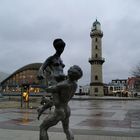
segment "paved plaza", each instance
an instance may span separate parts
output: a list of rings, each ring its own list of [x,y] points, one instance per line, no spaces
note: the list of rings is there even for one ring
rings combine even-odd
[[[73,131],[75,135],[75,140],[140,140],[140,100],[111,100],[85,100],[80,101],[76,100],[71,100],[70,104],[72,111],[71,119],[70,122],[70,126]],[[37,119],[37,114],[36,109],[25,109],[15,108],[17,109],[10,108],[5,109],[0,109],[0,140],[34,140],[38,140],[39,130],[39,126],[42,121],[44,117],[53,112],[48,110],[42,115],[39,121]],[[49,130],[50,140],[66,140],[65,136],[62,132],[61,122],[57,124],[59,125],[54,126]]]

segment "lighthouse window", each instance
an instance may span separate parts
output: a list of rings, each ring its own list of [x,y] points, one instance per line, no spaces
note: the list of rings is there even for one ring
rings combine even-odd
[[[97,92],[98,92],[98,88],[95,88],[94,91]]]
[[[98,54],[95,54],[95,58],[99,57],[98,56]]]
[[[98,76],[96,74],[95,79],[96,80],[98,80]]]
[[[95,49],[98,49],[98,46],[96,44]]]
[[[98,40],[98,38],[95,38],[96,43]]]

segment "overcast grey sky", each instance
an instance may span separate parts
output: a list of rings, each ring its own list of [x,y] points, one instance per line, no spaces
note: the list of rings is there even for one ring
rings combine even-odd
[[[91,55],[91,43],[90,32],[92,24],[95,21],[96,17],[101,24],[104,35],[102,40],[103,56],[106,60],[103,66],[103,74],[104,82],[108,82],[112,79],[121,78],[127,78],[130,74],[131,70],[136,64],[140,62],[139,58],[140,52],[140,5],[140,0],[71,0],[5,0],[0,0],[0,67],[0,71],[11,73],[23,66],[30,63],[39,62],[44,62],[46,58],[54,53],[54,50],[52,46],[52,43],[55,38],[61,38],[67,43],[64,53],[62,54],[62,58],[66,66],[65,73],[69,67],[74,64],[80,65],[84,72],[84,75],[79,84],[86,84],[90,83],[90,65],[88,62],[88,60]]]

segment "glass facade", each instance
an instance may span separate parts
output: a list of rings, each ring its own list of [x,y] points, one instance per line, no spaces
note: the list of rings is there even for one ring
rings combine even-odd
[[[2,91],[5,92],[18,92],[20,91],[23,84],[28,84],[30,87],[30,91],[33,92],[40,92],[40,89],[38,87],[41,85],[45,85],[45,79],[43,82],[38,80],[37,77],[38,71],[40,67],[43,64],[39,63],[33,63],[35,64],[30,64],[18,70],[11,75],[3,81],[1,83]]]

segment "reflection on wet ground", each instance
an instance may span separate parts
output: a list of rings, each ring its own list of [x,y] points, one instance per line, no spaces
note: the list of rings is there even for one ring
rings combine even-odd
[[[140,136],[140,101],[132,101],[134,100],[128,101],[116,101],[98,100],[80,101],[76,101],[72,100],[70,104],[72,111],[70,126],[73,129],[77,130],[94,131],[106,131],[112,133],[112,132],[119,133],[123,134],[124,133],[132,134]],[[0,109],[0,128],[17,129],[35,130],[39,130],[39,126],[42,121],[46,115],[51,114],[53,110],[52,111],[48,110],[41,116],[41,120],[37,121],[37,114],[36,109]],[[55,128],[56,130],[61,128],[61,123],[58,123],[58,125],[54,127],[53,126],[52,132]]]

